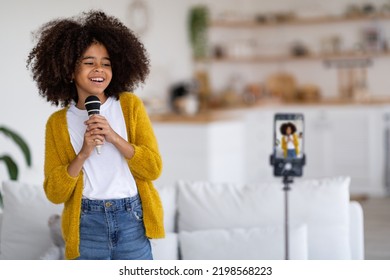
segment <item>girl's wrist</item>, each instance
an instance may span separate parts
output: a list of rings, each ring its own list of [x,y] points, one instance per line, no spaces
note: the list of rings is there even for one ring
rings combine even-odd
[[[122,138],[120,135],[115,132],[114,137],[112,137],[111,142],[114,146],[117,146],[120,142],[120,141]]]
[[[76,155],[76,157],[77,159],[84,162],[88,157],[88,155],[81,151]]]
[[[112,142],[111,142],[123,155],[126,159],[131,159],[133,156],[135,151],[133,146],[128,141],[123,138],[118,134],[116,134],[116,137],[114,137]]]

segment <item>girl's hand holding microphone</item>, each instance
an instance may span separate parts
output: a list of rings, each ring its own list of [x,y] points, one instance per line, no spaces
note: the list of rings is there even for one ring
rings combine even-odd
[[[131,144],[124,139],[112,129],[109,123],[106,118],[102,115],[98,114],[93,114],[85,123],[87,126],[87,128],[84,139],[84,142],[88,142],[90,140],[94,140],[89,142],[94,147],[104,144],[106,142],[113,144],[125,158],[130,159],[133,157],[135,151]],[[88,149],[89,152],[88,156],[92,152]]]
[[[88,157],[96,147],[103,145],[105,141],[113,143],[117,135],[115,131],[113,130],[104,116],[98,114],[93,114],[85,123],[86,127],[87,125],[86,131],[84,137],[84,143],[81,152],[83,152],[83,149],[85,153]]]
[[[114,144],[115,141],[117,137],[118,136],[116,132],[112,129],[107,120],[104,116],[97,114],[90,116],[90,118],[84,123],[88,126],[86,132],[91,132],[89,133],[93,136],[101,136],[104,138],[102,139],[98,139],[96,140],[101,140],[103,141],[99,143],[102,144],[106,141]]]
[[[87,128],[85,133],[84,136],[84,140],[83,145],[81,149],[80,154],[84,154],[88,158],[94,150],[99,145],[100,145],[104,144],[105,138],[103,137],[105,136],[100,133],[100,129],[98,128],[91,129],[87,123]]]

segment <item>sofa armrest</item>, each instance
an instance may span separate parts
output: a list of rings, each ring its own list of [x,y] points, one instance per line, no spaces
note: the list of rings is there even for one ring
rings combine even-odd
[[[351,201],[349,207],[350,225],[349,223],[350,237],[351,259],[356,260],[364,260],[364,227],[363,210],[360,204],[355,201]]]
[[[1,240],[2,225],[3,213],[1,207],[0,210],[0,242]],[[0,256],[1,254],[1,241],[0,243]]]

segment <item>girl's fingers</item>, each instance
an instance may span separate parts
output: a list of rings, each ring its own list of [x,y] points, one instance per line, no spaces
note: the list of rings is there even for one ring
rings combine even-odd
[[[105,119],[104,121],[98,122],[89,123],[89,125],[87,122],[87,131],[92,131],[103,130],[107,129],[108,125],[107,121]]]
[[[104,133],[103,134],[103,129],[101,128],[95,128],[90,130],[89,129],[89,133],[92,135],[103,135]]]
[[[94,123],[106,122],[106,120],[104,116],[96,114],[96,115],[91,116],[89,119],[84,122],[87,125]]]
[[[104,136],[97,134],[96,132],[94,133],[91,131],[85,133],[85,140],[89,142],[94,142],[92,141],[98,140],[102,142],[104,142]]]

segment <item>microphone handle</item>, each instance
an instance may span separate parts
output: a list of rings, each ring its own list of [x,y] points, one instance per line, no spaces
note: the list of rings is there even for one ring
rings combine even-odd
[[[100,155],[101,154],[101,150],[102,146],[101,144],[97,145],[96,144],[96,148],[95,146],[97,154]],[[89,116],[89,119],[92,115],[96,114],[100,114],[96,112],[93,113],[92,112]]]
[[[102,145],[97,145],[96,147],[96,151],[99,156],[101,153],[101,151]]]

